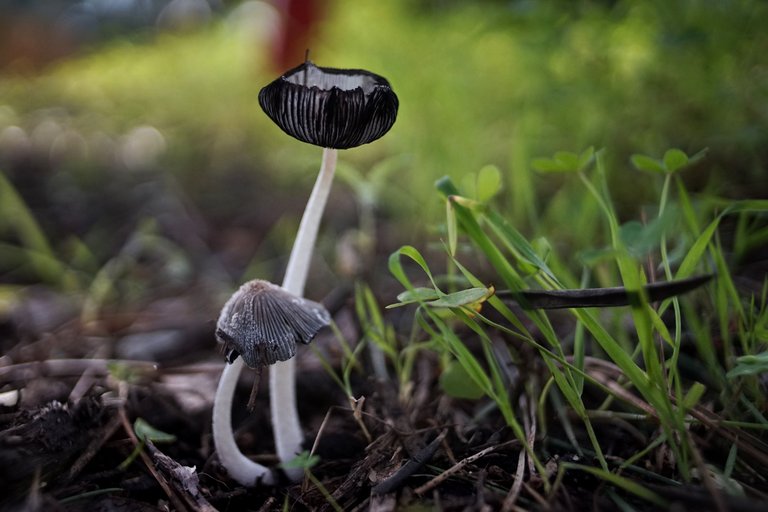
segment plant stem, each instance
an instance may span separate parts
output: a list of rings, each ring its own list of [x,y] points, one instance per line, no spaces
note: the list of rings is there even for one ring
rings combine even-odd
[[[321,219],[331,188],[336,166],[338,151],[334,149],[324,148],[322,164],[316,181],[304,212],[288,263],[282,286],[286,291],[298,296],[302,296]],[[277,454],[281,462],[287,462],[295,458],[301,451],[304,436],[300,426],[296,404],[295,383],[295,357],[286,361],[275,363],[270,369],[270,403],[273,429]],[[285,470],[291,480],[299,480],[303,474],[303,468],[293,468]]]

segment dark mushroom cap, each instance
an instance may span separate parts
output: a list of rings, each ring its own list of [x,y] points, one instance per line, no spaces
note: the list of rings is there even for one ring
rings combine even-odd
[[[297,341],[308,345],[320,329],[330,323],[330,315],[321,304],[293,295],[282,288],[265,280],[254,280],[246,283],[229,299],[222,310],[218,320],[215,334],[218,341],[224,345],[224,351],[228,362],[233,362],[240,354],[247,366],[254,368],[289,359],[295,355]]]
[[[311,61],[306,61],[263,88],[259,94],[259,103],[268,116],[286,133],[299,140],[323,147],[346,149],[369,143],[383,136],[392,126],[396,119],[399,102],[388,81],[382,77],[364,70],[316,67]]]

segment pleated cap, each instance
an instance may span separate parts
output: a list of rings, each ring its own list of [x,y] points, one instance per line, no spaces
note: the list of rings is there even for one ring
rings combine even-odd
[[[395,123],[399,103],[396,95],[385,78],[365,70],[328,68],[315,66],[312,62],[306,61],[263,88],[259,94],[259,103],[267,115],[285,132],[298,140],[323,147],[339,149],[347,149],[369,143],[383,136]]]
[[[293,295],[275,284],[262,280],[254,280],[246,283],[227,301],[220,314],[215,333],[217,340],[224,345],[224,352],[228,362],[232,362],[240,355],[248,367],[254,368],[290,359],[296,354],[297,341],[308,345],[322,327],[329,325],[330,316],[327,310],[319,303]]]

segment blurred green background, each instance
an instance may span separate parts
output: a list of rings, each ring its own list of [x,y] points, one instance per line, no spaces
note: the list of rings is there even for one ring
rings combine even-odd
[[[768,190],[768,3],[754,0],[607,1],[378,0],[294,2],[174,2],[103,2],[114,10],[94,11],[96,2],[13,2],[4,8],[0,82],[0,168],[7,182],[2,204],[0,280],[8,283],[57,282],[56,270],[46,272],[17,247],[47,253],[87,281],[118,253],[124,255],[137,235],[154,237],[153,250],[163,252],[164,270],[183,276],[216,268],[235,281],[256,275],[278,280],[320,160],[321,150],[289,138],[270,122],[257,105],[258,89],[303,60],[305,47],[317,65],[368,69],[388,78],[400,99],[400,116],[390,133],[373,144],[344,152],[320,247],[323,262],[314,278],[386,273],[385,255],[404,242],[419,245],[420,236],[441,221],[443,207],[432,183],[446,173],[471,193],[475,173],[488,164],[499,168],[505,188],[495,199],[511,221],[525,232],[567,237],[583,206],[561,192],[561,178],[534,173],[531,160],[562,150],[579,152],[587,147],[605,148],[613,195],[621,212],[631,219],[654,194],[652,183],[629,165],[631,153],[659,156],[673,146],[692,154],[709,147],[708,157],[684,176],[693,190],[716,192],[726,197],[765,197]]]

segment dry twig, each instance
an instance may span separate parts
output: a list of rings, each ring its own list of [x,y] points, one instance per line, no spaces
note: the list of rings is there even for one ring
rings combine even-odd
[[[496,445],[490,446],[470,456],[463,459],[453,466],[446,470],[418,488],[413,491],[420,496],[437,486],[462,469],[467,465],[472,463],[489,454],[497,450],[511,446],[520,444],[519,440],[512,440]]]

